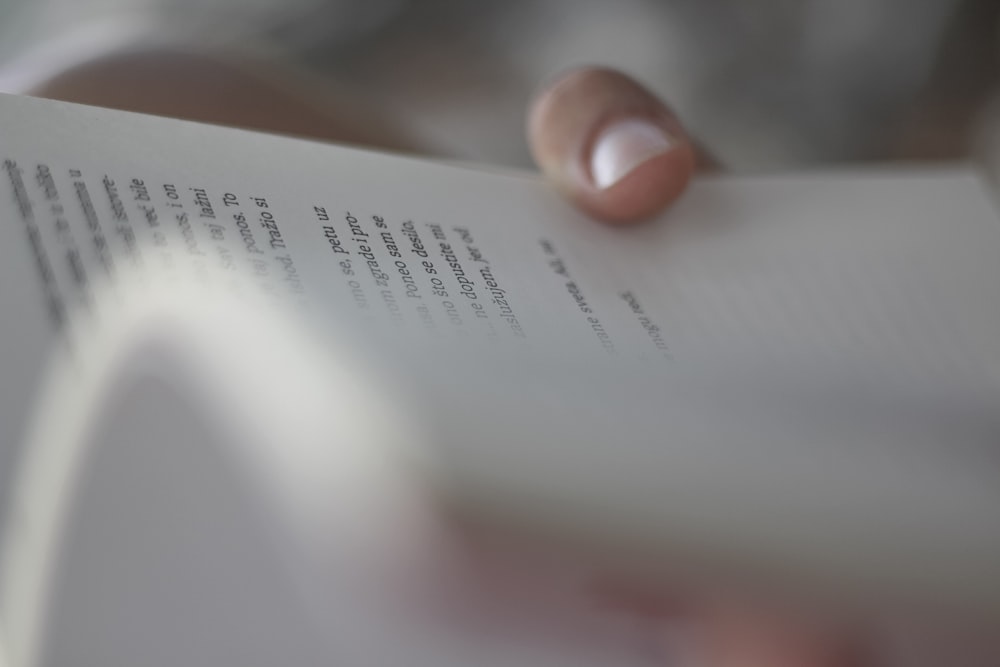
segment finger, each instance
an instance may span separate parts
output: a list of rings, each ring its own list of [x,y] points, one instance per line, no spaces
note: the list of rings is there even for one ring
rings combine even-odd
[[[595,217],[612,222],[629,222],[644,219],[667,207],[683,193],[696,166],[696,150],[676,116],[655,96],[630,78],[613,70],[598,68],[582,68],[564,75],[545,87],[533,102],[528,121],[529,142],[536,161],[547,177],[574,202]]]

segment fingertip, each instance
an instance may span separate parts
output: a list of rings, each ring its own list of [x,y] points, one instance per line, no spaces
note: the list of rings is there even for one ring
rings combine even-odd
[[[577,191],[577,202],[593,216],[613,224],[628,224],[647,220],[670,206],[685,192],[695,169],[696,159],[694,150],[686,139],[671,139],[667,143],[653,142],[645,147],[634,147],[632,159],[625,155],[610,155],[606,145],[597,144],[587,159],[589,169],[580,176],[582,181]],[[621,151],[627,153],[627,148]]]

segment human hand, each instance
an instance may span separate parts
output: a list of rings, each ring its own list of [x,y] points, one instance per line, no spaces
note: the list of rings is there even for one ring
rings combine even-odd
[[[360,96],[294,68],[248,57],[220,56],[178,48],[140,47],[101,53],[82,53],[67,67],[50,69],[48,60],[23,66],[34,75],[25,92],[43,97],[400,151],[425,153],[420,141],[403,131]],[[641,220],[668,206],[681,195],[696,168],[712,167],[712,161],[694,145],[669,107],[635,81],[612,69],[594,67],[576,69],[548,82],[531,101],[527,136],[537,164],[555,188],[596,218],[618,223]]]

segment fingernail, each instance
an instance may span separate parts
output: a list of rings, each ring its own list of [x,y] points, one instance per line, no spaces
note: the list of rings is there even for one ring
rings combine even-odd
[[[594,183],[598,189],[606,189],[616,184],[637,168],[651,159],[668,152],[676,143],[661,127],[643,119],[629,118],[619,121],[611,125],[602,132],[595,142],[591,156],[591,174]]]

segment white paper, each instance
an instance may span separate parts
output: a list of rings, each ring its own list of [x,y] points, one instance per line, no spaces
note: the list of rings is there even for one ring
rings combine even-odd
[[[0,307],[5,312],[0,357],[0,471],[10,471],[46,354],[59,339],[59,322],[89,309],[95,283],[143,266],[195,276],[211,267],[231,276],[234,287],[261,288],[275,299],[368,337],[358,351],[391,375],[435,442],[429,463],[467,502],[542,521],[645,540],[654,552],[666,544],[760,562],[808,577],[831,571],[831,579],[903,589],[929,584],[931,597],[973,598],[987,606],[1000,601],[1000,447],[1000,223],[980,179],[964,169],[882,171],[701,179],[663,221],[629,230],[608,229],[578,215],[534,177],[498,175],[281,138],[18,97],[0,96],[4,164],[0,236]]]

